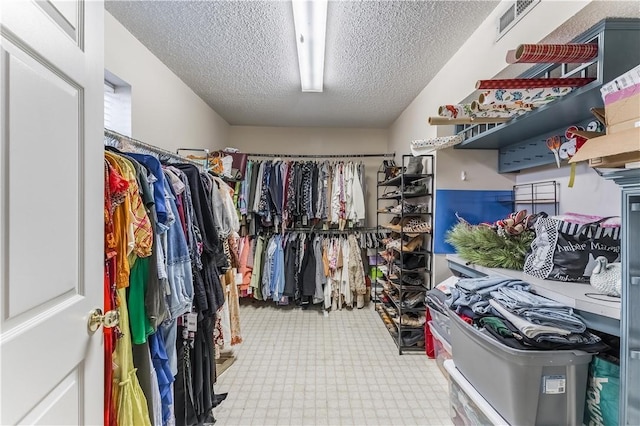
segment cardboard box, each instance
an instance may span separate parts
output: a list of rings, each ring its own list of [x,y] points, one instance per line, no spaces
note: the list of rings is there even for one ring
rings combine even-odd
[[[634,119],[626,121],[611,125],[606,128],[606,134],[614,134],[622,132],[631,129],[640,127],[640,118],[634,118]]]
[[[636,120],[640,119],[640,93],[635,95],[634,95],[605,106],[605,117],[607,126],[611,126],[636,119]]]
[[[589,159],[589,166],[592,167],[607,168],[624,167],[626,164],[635,162],[640,161],[640,151],[632,152],[603,157],[598,157]]]
[[[569,161],[569,163],[590,160],[590,166],[595,167],[613,167],[609,164],[605,166],[606,161],[605,157],[617,156],[621,154],[628,154],[628,157],[618,157],[608,160],[622,166],[627,162],[639,161],[640,153],[640,127],[633,127],[633,128],[590,139],[585,143]]]
[[[621,167],[628,163],[640,161],[640,93],[604,106],[604,110],[592,108],[592,112],[599,121],[606,123],[606,134],[583,131],[576,131],[575,133],[589,139],[568,162],[573,163],[588,160],[590,167]]]

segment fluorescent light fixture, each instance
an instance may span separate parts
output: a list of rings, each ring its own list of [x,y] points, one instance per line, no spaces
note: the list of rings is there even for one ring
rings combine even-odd
[[[326,27],[328,0],[292,0],[293,13],[297,48],[302,92],[323,92],[323,80],[325,49]]]

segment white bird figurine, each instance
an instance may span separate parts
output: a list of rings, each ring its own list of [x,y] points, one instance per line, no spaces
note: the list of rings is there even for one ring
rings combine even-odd
[[[617,262],[609,264],[607,259],[603,256],[599,256],[596,260],[596,264],[590,278],[590,284],[600,292],[607,294],[607,295],[619,297],[621,294],[621,263]]]

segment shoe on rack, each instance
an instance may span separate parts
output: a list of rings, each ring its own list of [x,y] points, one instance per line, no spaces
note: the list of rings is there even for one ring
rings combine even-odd
[[[403,346],[414,346],[423,347],[425,342],[424,341],[425,336],[423,330],[411,330],[407,331],[403,331],[401,339]]]
[[[404,253],[403,254],[401,259],[395,259],[394,263],[399,266],[406,270],[416,269],[424,266],[424,256],[420,254]]]
[[[424,240],[423,235],[418,235],[414,237],[411,240],[405,244],[402,244],[402,251],[408,252],[412,252],[422,248],[422,247]]]
[[[396,189],[398,190],[391,191],[383,194],[381,198],[394,198],[398,197],[402,195],[402,191],[400,189]],[[425,188],[426,190],[426,187]]]
[[[416,287],[424,287],[424,281],[421,275],[415,274],[402,274],[402,279],[399,278],[399,275],[395,274],[389,277],[391,281],[398,285],[402,284],[411,286]]]
[[[400,251],[402,244],[402,240],[400,239],[395,239],[391,241],[390,241],[386,244],[386,248],[389,249],[395,249],[399,251]]]
[[[422,159],[419,157],[411,157],[408,162],[408,164],[405,170],[406,175],[407,174],[419,174],[422,172],[423,168]]]
[[[398,224],[394,225],[394,231],[401,232],[408,234],[427,233],[431,232],[431,226],[429,222],[418,216],[409,215],[404,217]]]
[[[402,191],[402,195],[405,197],[416,197],[428,195],[428,193],[426,185],[422,184],[423,185],[418,184],[420,185],[414,185],[408,186]]]
[[[386,249],[388,250],[381,251],[379,254],[382,259],[387,262],[391,262],[395,261],[395,252],[392,250]]]
[[[385,245],[394,240],[395,239],[390,236],[386,236],[388,237],[380,238],[379,240],[381,244],[381,245]]]
[[[403,205],[401,204],[396,204],[398,205],[394,206],[388,210],[390,213],[397,214],[401,214],[403,209]]]
[[[413,209],[412,213],[418,214],[429,213],[429,207],[428,203],[417,203],[419,204],[412,205]]]
[[[408,218],[402,218],[398,216],[396,216],[387,224],[382,225],[383,228],[389,229],[393,231],[399,232],[402,226],[406,223]]]
[[[408,285],[415,286],[423,286],[424,284],[424,279],[422,275],[420,274],[403,274],[402,277],[402,282]]]
[[[422,219],[417,217],[410,217],[409,220],[401,222],[402,223],[394,226],[403,226],[403,231],[408,234],[415,233],[427,233],[431,232],[431,227],[429,223]]]
[[[403,214],[408,215],[418,213],[417,209],[417,205],[412,204],[408,203],[405,203],[403,206]]]
[[[401,306],[406,309],[412,309],[419,305],[420,303],[424,303],[425,297],[425,293],[423,292],[419,292],[405,297],[404,301],[401,302]]]
[[[412,327],[422,327],[426,324],[426,319],[425,315],[415,316],[407,314],[404,314],[400,317],[396,317],[391,320],[397,324],[401,324],[405,326]]]
[[[414,215],[426,213],[429,213],[428,203],[424,203],[412,204],[405,201],[403,204],[399,204],[385,211],[395,214],[400,215],[400,214],[407,215]]]

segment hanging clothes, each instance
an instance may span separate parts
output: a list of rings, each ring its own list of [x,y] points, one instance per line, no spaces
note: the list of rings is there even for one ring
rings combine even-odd
[[[117,423],[119,426],[130,425],[139,425],[143,426],[147,425],[151,426],[146,398],[140,386],[133,363],[131,339],[128,333],[123,333],[119,338],[117,342],[113,358],[114,372],[113,376],[114,382],[113,388],[115,392],[114,400],[117,405]],[[128,330],[129,326],[127,305],[126,304],[126,288],[119,288],[117,292],[119,319],[119,325],[121,329]]]
[[[259,236],[253,240],[255,245],[252,277],[250,281],[252,290],[242,297],[250,296],[258,300],[272,301],[279,305],[289,304],[291,299],[300,305],[321,304],[327,309],[340,309],[345,306],[363,308],[367,289],[365,268],[363,262],[363,249],[375,246],[372,238],[346,233],[340,236],[324,235],[322,233],[293,231],[283,234],[273,234],[269,236]]]
[[[321,221],[337,225],[343,230],[348,220],[360,225],[365,221],[364,179],[364,166],[354,162],[276,161],[248,161],[248,170],[240,186],[242,193],[237,202],[236,207],[242,217],[241,221],[249,223],[249,234],[254,235],[262,228],[289,228],[296,224],[308,225]]]
[[[213,421],[210,412],[215,400],[213,385],[216,379],[215,367],[214,326],[218,320],[217,313],[224,309],[231,324],[227,333],[232,343],[240,343],[238,292],[235,280],[235,272],[241,263],[236,233],[240,229],[238,216],[236,191],[219,178],[201,172],[191,164],[162,165],[155,157],[145,154],[129,154],[110,148],[105,153],[105,197],[104,210],[105,232],[105,311],[117,309],[121,318],[118,330],[105,329],[105,401],[104,424],[109,425],[169,425],[176,424],[193,425]],[[221,273],[226,277],[228,292],[222,291]],[[229,243],[226,251],[222,250],[222,242]]]

